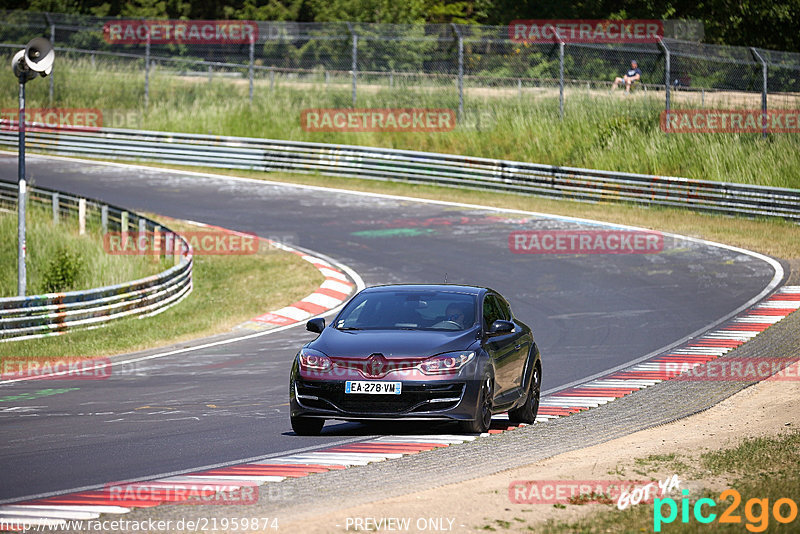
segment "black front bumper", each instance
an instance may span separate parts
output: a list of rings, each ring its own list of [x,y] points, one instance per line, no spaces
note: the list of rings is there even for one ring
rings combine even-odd
[[[291,381],[290,394],[290,407],[292,416],[308,416],[350,420],[369,419],[432,419],[469,420],[474,418],[475,402],[468,381],[459,381],[403,382],[400,395],[345,394],[345,381],[331,381],[309,380],[297,376]]]

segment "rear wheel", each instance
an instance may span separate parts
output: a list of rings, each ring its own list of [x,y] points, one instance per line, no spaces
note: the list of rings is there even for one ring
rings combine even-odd
[[[494,385],[492,376],[489,374],[485,374],[481,382],[481,386],[476,407],[476,416],[474,420],[461,422],[462,430],[467,433],[483,433],[488,430],[491,423]]]
[[[312,418],[299,416],[297,417],[291,416],[291,425],[293,430],[297,435],[304,436],[314,436],[319,435],[324,425],[325,420],[320,418]]]
[[[524,403],[517,408],[508,411],[509,422],[517,424],[521,423],[530,424],[534,424],[538,411],[540,398],[541,378],[541,368],[537,365],[534,369]]]

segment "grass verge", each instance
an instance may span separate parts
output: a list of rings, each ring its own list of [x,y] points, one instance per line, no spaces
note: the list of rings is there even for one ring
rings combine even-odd
[[[660,532],[705,533],[710,532],[796,532],[799,520],[797,510],[800,479],[796,466],[800,458],[800,432],[794,431],[777,436],[747,438],[734,447],[702,453],[697,461],[690,459],[649,457],[636,460],[639,466],[649,466],[641,472],[645,476],[676,468],[675,460],[680,460],[679,466],[695,465],[689,470],[680,472],[696,480],[715,479],[715,487],[689,490],[686,522],[682,514],[682,495],[675,492],[670,496],[676,501],[677,515],[670,523],[659,524]],[[592,513],[576,521],[566,522],[551,521],[534,527],[523,523],[516,528],[549,534],[580,533],[657,532],[654,517],[658,508],[661,516],[669,517],[669,505],[639,504],[620,511],[613,503],[605,510]],[[776,520],[774,506],[781,499],[790,499],[795,504],[793,520],[786,525]],[[703,505],[702,514],[716,513],[715,519],[708,524],[698,521],[694,514],[695,503],[702,498],[713,500],[716,504],[713,508],[708,504]],[[483,530],[494,531],[507,530],[506,521],[483,524]],[[792,516],[792,506],[784,501],[777,510],[784,519]],[[722,513],[730,507],[732,523],[723,524],[720,520]],[[720,495],[727,489],[736,490],[741,499],[738,503],[734,495]]]
[[[279,308],[304,297],[315,290],[324,279],[318,270],[292,253],[276,250],[266,250],[262,247],[258,254],[233,256],[211,255],[195,256],[192,293],[180,303],[154,317],[124,319],[94,330],[77,330],[66,335],[19,341],[0,343],[0,358],[31,359],[46,357],[87,357],[136,351],[227,331],[234,326],[255,316]],[[169,219],[165,224],[178,232],[191,228]]]

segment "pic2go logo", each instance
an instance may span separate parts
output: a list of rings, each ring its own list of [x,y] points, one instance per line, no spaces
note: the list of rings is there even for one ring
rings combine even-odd
[[[729,498],[734,499],[719,517],[709,509],[717,507],[717,502],[710,498],[700,498],[692,506],[688,499],[689,490],[684,489],[680,505],[681,523],[688,524],[690,520],[690,511],[697,522],[705,524],[711,523],[716,520],[722,524],[742,524],[742,517],[736,513],[742,501],[740,493],[733,489],[728,489],[720,493],[719,500],[724,502]],[[798,506],[796,502],[788,498],[777,499],[770,508],[769,498],[751,498],[745,503],[744,514],[747,521],[745,525],[746,529],[751,532],[763,532],[769,527],[770,513],[775,520],[782,524],[792,523],[798,517]],[[653,515],[654,532],[661,532],[663,524],[669,524],[676,520],[679,512],[678,503],[672,498],[656,498],[654,502]],[[668,516],[664,516],[664,505],[669,509]]]

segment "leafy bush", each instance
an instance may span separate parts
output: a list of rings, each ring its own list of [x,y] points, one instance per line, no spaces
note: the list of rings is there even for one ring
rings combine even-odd
[[[71,252],[66,247],[59,247],[54,256],[49,262],[47,267],[43,274],[43,290],[48,293],[69,291],[77,287],[78,280],[85,267],[83,260],[79,255]]]

